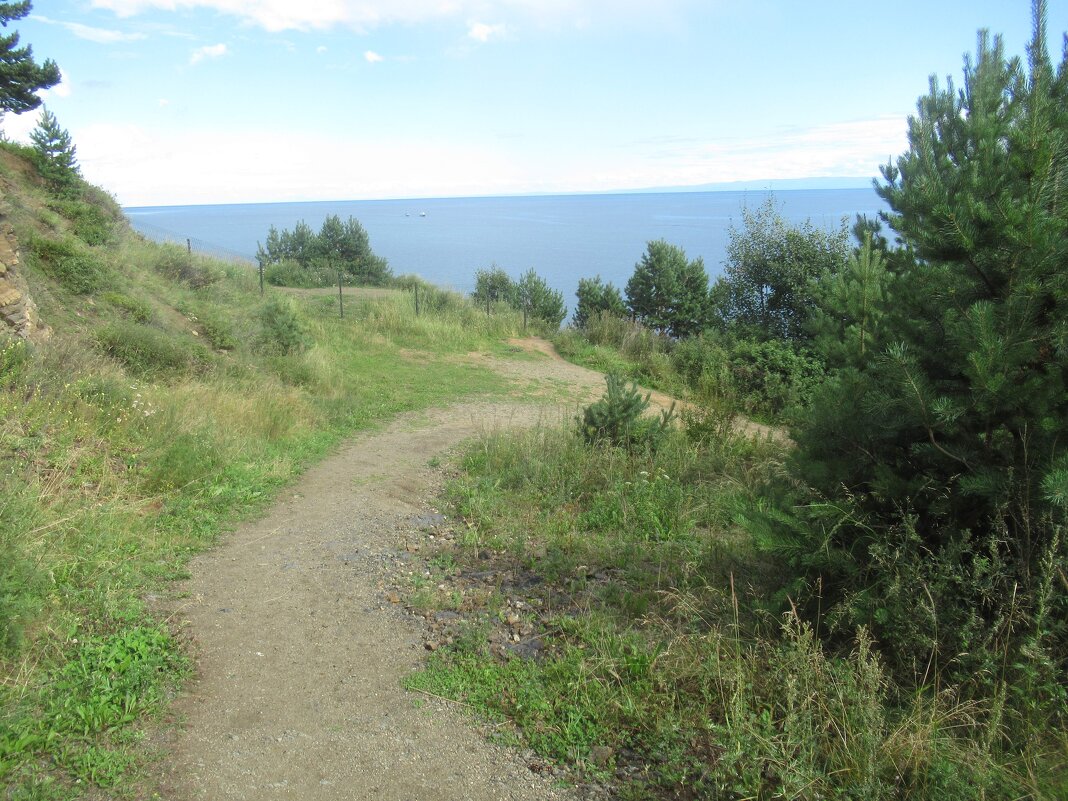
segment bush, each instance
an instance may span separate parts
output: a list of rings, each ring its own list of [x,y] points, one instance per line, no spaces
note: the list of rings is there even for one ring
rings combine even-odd
[[[234,333],[233,327],[229,319],[223,316],[219,310],[210,306],[202,305],[197,308],[193,317],[204,333],[211,345],[218,350],[228,351],[237,348],[239,342]]]
[[[259,318],[262,326],[261,343],[266,350],[287,354],[305,349],[310,343],[310,338],[303,323],[299,318],[289,299],[274,297],[266,301],[260,311]]]
[[[223,275],[217,268],[202,261],[188,252],[186,248],[172,244],[160,244],[158,251],[158,255],[154,266],[157,271],[170,279],[180,281],[195,289],[199,289],[216,283],[222,279]]]
[[[296,262],[287,260],[266,265],[264,272],[265,281],[272,286],[279,286],[303,288],[319,288],[334,285],[337,279],[336,271],[328,271],[320,266],[303,267]]]
[[[108,277],[108,270],[93,253],[89,252],[78,241],[68,237],[52,238],[33,236],[29,242],[29,249],[36,263],[45,273],[76,294],[89,294],[100,288]]]
[[[677,342],[671,356],[672,365],[690,387],[725,398],[732,398],[745,414],[772,419],[780,419],[809,404],[824,375],[823,363],[806,349],[778,340],[757,341],[746,339],[732,341],[705,334]]]
[[[172,338],[157,329],[138,323],[126,321],[119,321],[103,327],[97,335],[97,342],[104,352],[122,363],[133,373],[140,376],[148,376],[178,372],[189,368],[194,363],[190,352],[182,347]]]
[[[100,206],[80,200],[62,199],[54,199],[49,203],[49,207],[71,222],[72,232],[87,245],[96,246],[106,244],[113,239],[117,220],[114,215]]]
[[[607,392],[601,399],[586,407],[579,422],[582,435],[588,443],[606,442],[614,446],[632,447],[645,446],[655,449],[666,434],[673,418],[673,409],[662,413],[659,419],[643,419],[642,415],[649,405],[649,396],[642,397],[635,382],[628,388],[617,374],[611,373],[606,376]]]

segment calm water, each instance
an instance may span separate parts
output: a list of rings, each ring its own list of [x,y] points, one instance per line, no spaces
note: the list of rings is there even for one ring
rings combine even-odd
[[[368,231],[373,251],[387,258],[395,274],[414,273],[438,284],[470,292],[475,270],[496,264],[516,276],[532,267],[563,295],[571,308],[579,278],[599,275],[622,289],[649,241],[662,238],[683,248],[689,257],[702,257],[711,278],[721,273],[730,226],[740,227],[742,207],[758,208],[767,196],[765,192],[698,192],[688,193],[622,194],[365,201],[126,208],[132,226],[153,238],[193,239],[193,245],[254,259],[257,242],[264,240],[269,226],[291,228],[302,219],[317,231],[326,215],[355,216]],[[856,213],[873,214],[885,206],[871,189],[780,190],[773,194],[783,217],[794,223],[809,219],[817,226],[834,229],[844,215],[851,221]]]

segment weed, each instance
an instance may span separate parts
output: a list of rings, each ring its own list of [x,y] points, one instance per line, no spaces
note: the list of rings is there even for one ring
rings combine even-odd
[[[169,244],[162,244],[157,246],[154,256],[154,268],[166,277],[183,283],[194,289],[199,289],[216,284],[222,279],[224,273],[217,265],[208,260],[190,253],[179,245]]]
[[[27,244],[35,264],[70,291],[76,294],[89,294],[102,287],[111,275],[97,255],[76,240],[68,238],[48,238],[34,235]]]
[[[104,353],[116,359],[135,375],[142,377],[165,375],[185,370],[192,367],[194,350],[183,348],[175,339],[152,327],[129,321],[116,321],[100,329],[97,335],[97,341]]]
[[[140,323],[148,323],[152,321],[153,315],[151,307],[143,301],[120,292],[108,291],[101,296],[103,300],[127,313],[133,321]]]

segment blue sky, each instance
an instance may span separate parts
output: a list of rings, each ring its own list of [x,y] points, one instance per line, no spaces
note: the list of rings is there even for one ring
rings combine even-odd
[[[55,58],[66,80],[44,95],[47,105],[74,137],[85,176],[130,205],[417,197],[613,190],[821,176],[868,176],[905,148],[905,122],[932,73],[960,77],[963,53],[973,52],[979,27],[1003,34],[1009,52],[1022,53],[1030,33],[1030,0],[937,0],[882,2],[823,0],[501,0],[37,0],[30,17],[13,25],[39,58]],[[1068,19],[1068,0],[1049,0],[1050,52],[1059,59]],[[36,121],[31,113],[4,119],[4,131],[21,139]]]

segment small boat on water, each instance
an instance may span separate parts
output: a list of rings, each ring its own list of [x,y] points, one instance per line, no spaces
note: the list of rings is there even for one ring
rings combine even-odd
[[[421,212],[420,213],[419,217],[426,217],[427,215],[425,211]]]

